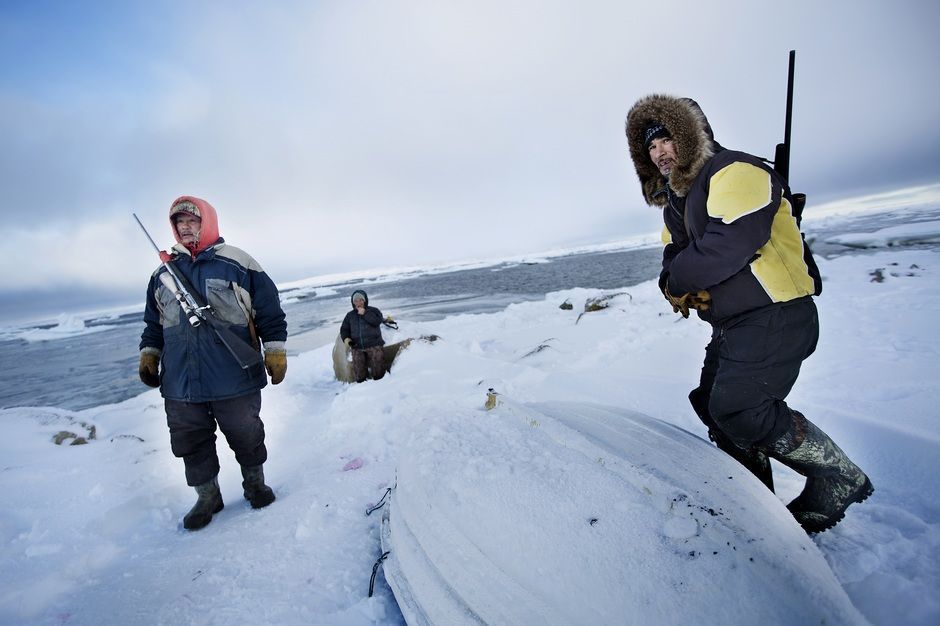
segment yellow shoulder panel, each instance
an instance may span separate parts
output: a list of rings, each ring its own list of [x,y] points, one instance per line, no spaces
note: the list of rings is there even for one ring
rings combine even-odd
[[[752,164],[741,162],[735,162],[721,169],[710,178],[707,205],[708,216],[721,219],[724,223],[729,224],[742,217],[755,212],[765,207],[771,202],[772,186],[770,173]]]
[[[664,245],[668,245],[668,244],[672,243],[672,239],[671,234],[667,227],[664,226],[661,235],[661,240]]]
[[[815,284],[804,259],[804,244],[788,201],[784,198],[774,218],[770,240],[758,252],[757,259],[750,264],[751,271],[773,302],[787,301],[806,295],[812,295],[815,290]]]

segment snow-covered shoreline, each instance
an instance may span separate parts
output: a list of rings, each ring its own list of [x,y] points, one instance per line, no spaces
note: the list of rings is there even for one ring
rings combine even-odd
[[[48,407],[0,410],[4,432],[0,488],[8,496],[0,518],[0,623],[250,623],[395,624],[403,620],[380,573],[374,598],[365,597],[373,564],[379,554],[378,518],[363,513],[394,481],[400,450],[416,433],[460,423],[440,418],[453,410],[481,415],[489,386],[517,402],[562,402],[619,407],[658,417],[704,439],[704,430],[687,405],[685,394],[695,383],[709,329],[702,323],[672,315],[652,281],[626,289],[609,291],[611,307],[579,316],[584,301],[602,293],[581,288],[547,294],[544,300],[511,305],[500,313],[453,316],[429,323],[399,319],[401,332],[388,332],[387,340],[433,333],[442,338],[433,344],[417,343],[404,352],[391,375],[380,381],[346,387],[333,379],[329,345],[292,357],[285,383],[262,392],[270,458],[266,468],[279,500],[263,511],[251,511],[241,498],[239,469],[223,441],[219,443],[226,508],[205,530],[188,534],[177,527],[194,496],[183,480],[182,464],[170,452],[159,392],[149,391],[122,403],[75,412]],[[940,429],[936,421],[940,344],[932,319],[940,301],[940,257],[935,249],[883,249],[877,252],[819,260],[826,284],[819,305],[823,336],[816,354],[808,360],[789,401],[831,434],[871,476],[877,490],[869,501],[851,508],[842,524],[812,540],[857,608],[874,624],[933,624],[940,616],[940,491],[934,478],[940,469]],[[784,502],[800,491],[800,479],[777,465],[778,497]],[[57,446],[50,439],[63,430],[85,435],[93,424],[97,438],[87,445]],[[654,597],[660,592],[642,576],[630,581]],[[558,308],[567,299],[576,305],[571,312]]]
[[[399,267],[386,267],[318,275],[296,280],[280,282],[278,286],[285,301],[302,298],[330,296],[351,291],[351,285],[370,285],[430,275],[513,264],[538,264],[569,256],[655,247],[660,245],[659,233],[651,233],[622,240],[580,245],[496,258],[469,259],[430,265]],[[935,215],[940,204],[940,185],[934,184],[832,201],[807,207],[804,217],[804,229],[810,232],[819,227],[832,228],[860,218],[897,211],[906,216],[915,217],[925,212],[929,215]],[[11,325],[0,326],[0,337],[16,337],[40,327],[51,327],[59,334],[81,334],[80,322],[100,321],[143,310],[143,303],[98,310],[63,312],[55,316],[24,320]],[[940,237],[937,226],[933,225],[931,233],[925,233],[922,227],[900,227],[894,234],[900,238],[928,239]],[[846,237],[845,242],[870,242],[872,248],[887,240],[877,231],[856,238]]]

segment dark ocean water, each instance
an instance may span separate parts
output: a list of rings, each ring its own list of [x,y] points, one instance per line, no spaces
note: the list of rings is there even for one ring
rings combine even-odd
[[[342,317],[349,308],[349,295],[357,286],[367,290],[371,303],[398,320],[429,321],[460,313],[479,313],[500,311],[511,303],[540,299],[548,292],[577,287],[607,289],[626,287],[651,279],[658,274],[661,252],[657,249],[588,253],[556,258],[546,263],[528,264],[500,264],[489,267],[422,275],[381,283],[350,282],[332,286],[336,295],[311,297],[289,291],[281,293],[289,326],[288,351],[317,347],[302,340],[306,336],[324,336],[313,332],[335,328],[337,333]],[[64,338],[36,341],[17,339],[0,340],[0,408],[23,406],[51,406],[75,410],[119,402],[142,393],[147,389],[137,378],[138,345],[143,325],[140,311],[113,318],[88,320],[86,327],[105,326],[106,330]]]
[[[358,287],[368,291],[371,303],[401,322],[428,321],[456,314],[496,312],[513,303],[542,299],[546,293],[572,288],[620,289],[657,277],[662,253],[658,247],[610,252],[593,252],[554,258],[547,262],[530,264],[504,263],[487,267],[413,276],[379,283],[364,281],[327,285],[316,298],[304,290],[283,291],[281,295],[289,326],[288,351],[297,353],[331,342],[349,305],[349,294]],[[143,327],[141,311],[116,317],[86,320],[86,327],[107,327],[99,332],[42,341],[0,338],[0,408],[23,406],[52,406],[75,410],[119,402],[146,391],[137,374],[139,336]],[[890,211],[818,223],[807,228],[807,239],[818,258],[868,252],[825,240],[839,234],[876,231],[885,228],[940,220],[940,207],[932,206],[919,211]],[[934,242],[904,244],[913,247],[937,247]]]

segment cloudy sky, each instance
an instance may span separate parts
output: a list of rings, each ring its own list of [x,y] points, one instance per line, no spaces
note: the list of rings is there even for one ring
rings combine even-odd
[[[146,281],[157,260],[130,215],[137,211],[163,247],[172,243],[165,215],[171,200],[186,193],[206,198],[219,210],[223,237],[255,256],[278,283],[320,274],[506,256],[626,238],[659,230],[659,215],[644,205],[623,137],[624,114],[637,98],[653,92],[692,96],[702,105],[723,145],[770,157],[783,135],[788,50],[797,49],[791,181],[813,201],[940,180],[940,39],[940,3],[933,1],[734,2],[442,1],[225,2],[154,0],[148,2],[7,0],[0,5],[0,208],[5,222],[0,250],[7,263],[0,277],[0,316],[41,303],[48,307],[142,302]]]

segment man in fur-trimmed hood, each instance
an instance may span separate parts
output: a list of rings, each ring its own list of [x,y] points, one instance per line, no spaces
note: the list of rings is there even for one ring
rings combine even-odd
[[[811,252],[799,230],[799,218],[787,183],[759,157],[720,146],[701,107],[692,99],[656,94],[639,99],[629,112],[625,123],[628,145],[646,203],[663,209],[663,262],[658,285],[676,312],[688,317],[690,308],[713,327],[712,339],[707,347],[699,385],[689,396],[691,404],[708,429],[710,438],[773,489],[770,456],[808,477],[805,489],[788,507],[807,532],[821,532],[841,520],[848,505],[865,500],[873,490],[870,480],[829,437],[784,401],[798,377],[802,361],[814,352],[818,337],[818,319],[813,297],[821,292],[821,279]]]
[[[627,135],[631,156],[642,186],[645,199],[649,205],[665,206],[667,202],[664,192],[668,181],[649,157],[649,143],[656,137],[664,136],[663,131],[670,136],[677,147],[679,159],[677,166],[670,176],[673,190],[681,197],[685,196],[702,167],[721,147],[714,139],[714,134],[703,112],[695,101],[685,98],[678,99],[659,95],[652,95],[638,101],[628,116]],[[656,131],[647,135],[648,130]]]

